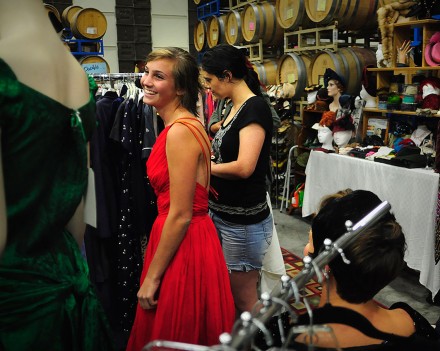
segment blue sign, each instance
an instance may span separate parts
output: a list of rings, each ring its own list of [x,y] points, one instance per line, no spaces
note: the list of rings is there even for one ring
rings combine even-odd
[[[107,72],[107,65],[104,61],[104,63],[96,63],[82,64],[82,66],[87,74],[106,74]]]

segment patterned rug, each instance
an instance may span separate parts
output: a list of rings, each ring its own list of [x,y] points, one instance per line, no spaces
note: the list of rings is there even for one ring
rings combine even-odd
[[[281,248],[286,271],[289,276],[293,278],[303,269],[303,263],[302,258],[299,257],[285,249]],[[320,298],[322,289],[320,284],[316,280],[312,279],[305,285],[303,296],[307,299],[309,303],[312,308],[316,307],[319,303]],[[303,302],[295,303],[292,299],[291,305],[298,315],[306,312],[306,308]]]

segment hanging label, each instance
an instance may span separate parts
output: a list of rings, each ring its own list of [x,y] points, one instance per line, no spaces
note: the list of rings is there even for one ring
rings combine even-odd
[[[255,23],[254,22],[250,22],[249,25],[249,29],[250,31],[254,31],[255,29]]]
[[[233,36],[235,35],[235,28],[231,28],[230,31],[230,35]]]
[[[287,75],[287,79],[288,83],[292,83],[296,82],[296,77],[294,73],[291,73]]]
[[[324,12],[326,8],[326,0],[318,0],[317,5],[317,11]]]
[[[217,40],[218,38],[218,37],[217,33],[215,33],[211,36],[213,36],[213,40]]]
[[[105,62],[101,62],[103,63],[95,63],[83,64],[81,65],[87,74],[103,74],[107,73],[107,66]]]
[[[290,9],[286,11],[286,14],[285,19],[288,19],[293,18],[293,14],[294,10],[292,9]]]

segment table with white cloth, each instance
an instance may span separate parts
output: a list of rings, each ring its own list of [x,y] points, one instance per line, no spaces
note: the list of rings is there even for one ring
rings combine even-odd
[[[436,265],[434,255],[436,211],[439,181],[439,175],[432,170],[426,170],[422,168],[409,169],[339,154],[329,154],[317,151],[311,151],[306,168],[306,181],[302,212],[302,216],[306,217],[316,212],[322,197],[347,188],[354,190],[362,189],[371,191],[378,195],[382,201],[388,201],[391,206],[391,210],[402,227],[406,238],[407,248],[405,259],[409,267],[420,272],[419,282],[436,295],[440,288],[440,263]]]

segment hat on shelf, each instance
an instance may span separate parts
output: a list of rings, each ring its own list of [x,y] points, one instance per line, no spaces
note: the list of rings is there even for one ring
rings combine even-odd
[[[376,76],[375,72],[372,72],[368,71],[368,68],[375,68],[375,66],[373,65],[366,65],[363,70],[363,74],[362,77],[361,82],[367,93],[371,96],[375,97],[377,93],[376,80]]]
[[[310,92],[318,91],[322,86],[318,84],[313,84],[308,86],[303,90],[307,93],[312,93]]]
[[[336,119],[336,113],[333,111],[326,111],[322,114],[320,122],[319,123],[315,123],[312,127],[313,129],[318,130],[320,126],[321,127],[327,127],[332,130],[333,129],[333,125]]]
[[[345,80],[333,70],[329,68],[328,67],[325,71],[324,76],[324,84],[326,88],[328,85],[329,80],[334,80],[338,81],[345,87],[346,85]]]
[[[355,107],[355,97],[347,94],[342,94],[339,100],[340,107],[337,112],[336,119],[333,125],[333,133],[340,131],[345,131],[349,130],[354,132],[356,129],[352,115],[353,111]]]
[[[426,62],[427,62],[429,66],[440,66],[440,31],[438,31],[433,34],[430,39],[428,44],[426,45],[424,54]]]

